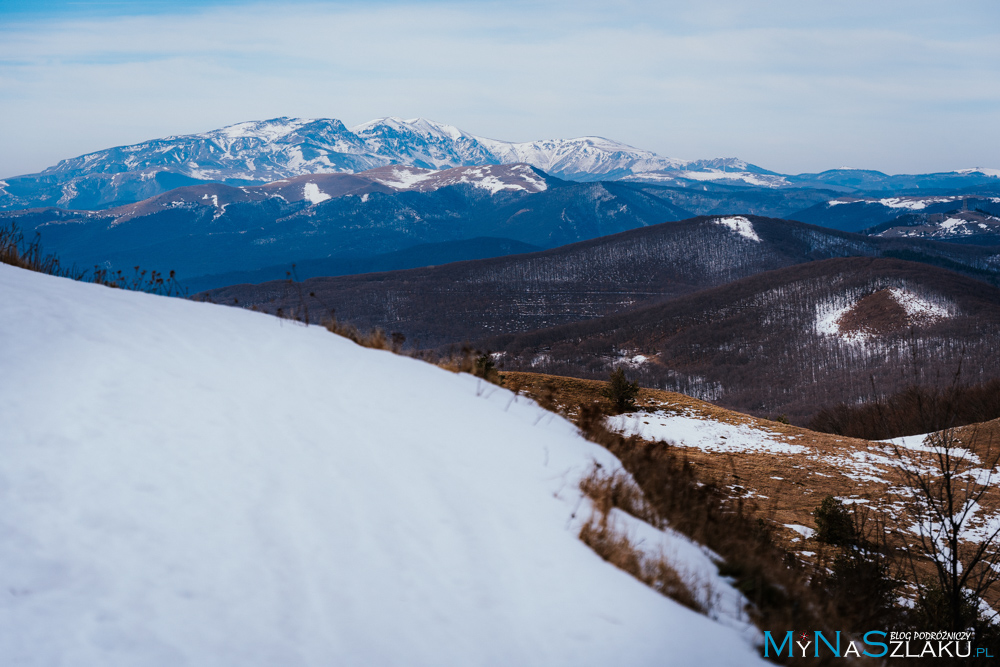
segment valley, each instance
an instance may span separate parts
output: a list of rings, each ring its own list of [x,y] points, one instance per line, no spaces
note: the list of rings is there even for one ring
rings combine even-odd
[[[242,651],[225,639],[182,641],[181,606],[196,619],[224,619],[229,640],[247,628],[217,599],[191,596],[219,578],[209,556],[191,562],[184,549],[244,563],[228,574],[225,596],[256,587],[253,603],[305,625],[317,610],[353,624],[334,650],[323,637],[273,654],[296,665],[300,645],[317,655],[365,655],[381,620],[404,624],[427,606],[473,641],[441,654],[442,623],[412,625],[434,641],[408,641],[385,651],[391,664],[411,658],[456,664],[492,645],[515,664],[662,664],[647,651],[654,625],[688,628],[693,639],[718,633],[724,655],[712,664],[753,664],[769,628],[814,627],[826,632],[943,622],[948,609],[985,641],[994,641],[1000,560],[996,389],[1000,378],[1000,176],[989,168],[906,176],[851,169],[784,175],[737,159],[678,160],[599,137],[503,143],[424,119],[385,118],[348,128],[337,120],[279,118],[100,151],[0,183],[0,257],[2,364],[1,410],[23,452],[0,475],[23,481],[0,520],[33,517],[33,527],[0,552],[26,633],[33,613],[75,628],[91,623],[87,602],[95,590],[117,610],[166,609],[152,621],[164,640],[137,641],[140,653],[171,645],[176,659]],[[268,651],[291,641],[265,614],[255,616],[255,635]],[[112,585],[115,564],[142,572],[139,560],[161,572],[162,587],[128,575]],[[85,521],[53,524],[38,498],[56,508],[84,507]],[[52,647],[52,655],[104,650],[70,638]],[[524,606],[586,610],[585,616],[525,615]],[[603,638],[601,652],[580,652],[579,629]],[[179,512],[202,536],[190,541],[168,517]],[[100,563],[74,543],[112,544]],[[552,635],[562,636],[551,661],[537,661]],[[683,663],[701,655],[697,641],[681,645]],[[585,578],[604,597],[600,606],[577,585]],[[842,435],[874,421],[884,434]],[[74,465],[49,468],[49,446]],[[302,572],[327,591],[302,607],[314,588]],[[943,509],[937,488],[959,501]],[[498,644],[482,633],[500,624]],[[45,558],[25,554],[44,543]],[[531,643],[510,647],[541,627]]]

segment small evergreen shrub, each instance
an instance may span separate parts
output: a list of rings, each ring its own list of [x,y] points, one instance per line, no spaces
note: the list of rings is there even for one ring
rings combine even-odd
[[[497,369],[493,357],[489,352],[476,357],[474,362],[472,374],[476,376],[498,385],[503,386],[504,382],[504,378]]]
[[[833,497],[827,495],[813,513],[817,526],[816,537],[820,542],[838,546],[849,546],[858,542],[853,520],[849,512],[840,501]]]
[[[636,408],[635,399],[640,391],[637,383],[628,381],[623,368],[618,367],[609,375],[609,383],[602,393],[611,403],[616,414],[632,411]]]

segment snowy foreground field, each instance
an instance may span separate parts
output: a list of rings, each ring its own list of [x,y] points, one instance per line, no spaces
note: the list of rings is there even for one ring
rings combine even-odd
[[[603,561],[576,537],[588,511],[576,484],[594,460],[615,467],[611,454],[579,437],[571,424],[504,390],[387,352],[364,349],[325,331],[241,310],[110,289],[0,266],[0,662],[5,665],[295,667],[299,666],[748,665],[762,661],[752,633],[733,621],[719,623],[676,604]],[[678,554],[687,553],[691,570],[705,569],[697,548],[660,532]]]

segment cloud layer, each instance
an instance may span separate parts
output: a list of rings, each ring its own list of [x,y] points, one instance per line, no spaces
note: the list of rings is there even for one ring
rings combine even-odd
[[[240,121],[278,116],[335,117],[351,124],[386,115],[430,117],[488,137],[517,140],[599,134],[677,158],[735,156],[783,172],[810,171],[845,165],[911,173],[977,166],[1000,167],[1000,9],[988,2],[968,2],[954,9],[921,2],[827,3],[818,8],[783,2],[724,2],[696,8],[687,3],[337,3],[258,5],[231,3],[126,16],[103,3],[100,13],[0,15],[0,176],[30,172],[84,152],[166,135],[202,131]]]

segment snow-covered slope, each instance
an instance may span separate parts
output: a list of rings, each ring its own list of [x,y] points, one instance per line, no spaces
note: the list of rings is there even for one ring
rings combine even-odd
[[[497,164],[498,160],[478,138],[455,127],[420,118],[405,120],[393,117],[374,120],[352,127],[351,131],[364,141],[369,151],[377,155],[386,157],[392,163],[434,169],[439,169],[462,166]]]
[[[478,137],[452,126],[424,119],[380,118],[348,129],[337,119],[302,119],[282,117],[268,120],[245,122],[203,133],[170,137],[104,150],[66,160],[37,174],[16,177],[0,181],[0,210],[46,206],[92,209],[145,199],[179,186],[208,181],[241,185],[269,182],[308,174],[353,173],[394,164],[433,170],[524,163],[565,179],[587,181],[622,178],[640,172],[660,172],[685,168],[709,174],[700,164],[667,158],[614,141],[598,137],[516,143]]]
[[[522,162],[536,166],[546,172],[571,178],[589,177],[584,180],[596,180],[600,178],[617,178],[635,171],[650,171],[681,168],[687,162],[682,160],[661,157],[652,152],[633,148],[627,145],[600,137],[582,137],[565,140],[548,140],[518,143],[512,143],[486,139],[481,139],[501,163],[515,163]]]
[[[684,160],[663,156],[598,136],[521,142],[511,142],[481,137],[449,125],[421,118],[384,117],[349,128],[337,119],[278,118],[245,122],[202,133],[169,137],[99,151],[63,161],[39,173],[0,180],[0,210],[52,206],[82,209],[97,209],[141,200],[180,186],[207,181],[240,185],[255,184],[310,174],[351,173],[392,165],[432,169],[524,163],[566,180],[590,181],[623,179],[707,190],[708,184],[757,188],[808,187],[843,191],[957,187],[998,183],[998,170],[981,168],[934,174],[892,176],[875,171],[844,168],[815,174],[781,175],[735,158]]]
[[[318,327],[305,327],[247,311],[110,289],[0,266],[0,543],[0,651],[4,664],[128,666],[227,665],[274,667],[348,665],[762,665],[759,655],[737,632],[664,598],[598,558],[575,535],[585,512],[576,483],[593,460],[615,467],[610,454],[581,438],[570,424],[505,390],[391,353],[363,349]]]
[[[335,119],[297,119],[283,118],[246,122],[199,134],[168,137],[133,145],[118,147],[63,161],[43,171],[46,176],[126,172],[154,174],[158,171],[171,171],[200,180],[240,180],[264,182],[297,175],[324,172],[359,171],[389,164],[392,160],[372,154],[367,144]]]

